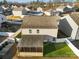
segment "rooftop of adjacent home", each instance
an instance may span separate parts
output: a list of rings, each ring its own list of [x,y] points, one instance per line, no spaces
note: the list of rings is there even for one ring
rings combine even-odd
[[[79,49],[79,40],[73,40],[75,41],[71,41],[74,46]]]
[[[16,7],[18,8],[14,8],[13,11],[22,11],[23,9],[24,8]]]
[[[79,13],[77,12],[70,14],[71,18],[75,21],[78,26],[79,24]]]
[[[23,19],[22,28],[49,28],[47,29],[54,28],[58,28],[58,22],[60,18],[59,16],[25,16]]]
[[[7,37],[8,36],[0,36],[0,43],[4,41]]]
[[[58,6],[60,7],[56,7],[59,9],[63,9],[67,6]]]
[[[19,21],[23,19],[19,16],[15,16],[11,15],[12,16],[6,16],[7,20],[10,21],[14,21],[19,20]]]
[[[0,27],[0,32],[16,32],[19,28],[20,30],[21,25],[17,24],[13,24],[6,22],[8,23],[3,23],[1,29]]]

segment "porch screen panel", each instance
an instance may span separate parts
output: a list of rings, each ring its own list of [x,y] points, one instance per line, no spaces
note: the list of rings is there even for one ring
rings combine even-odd
[[[36,36],[32,35],[25,35],[27,36],[22,36],[21,44],[20,42],[22,49],[23,47],[22,51],[31,52],[42,52],[43,46],[43,41],[44,37],[43,36],[35,35]]]

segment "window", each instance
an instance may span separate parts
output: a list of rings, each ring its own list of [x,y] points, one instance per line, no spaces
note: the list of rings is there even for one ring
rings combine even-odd
[[[32,33],[32,30],[30,28],[29,33]]]
[[[37,33],[39,33],[39,30],[37,30]]]
[[[50,39],[48,39],[47,42],[50,42]]]
[[[54,37],[53,40],[54,41],[56,41]]]

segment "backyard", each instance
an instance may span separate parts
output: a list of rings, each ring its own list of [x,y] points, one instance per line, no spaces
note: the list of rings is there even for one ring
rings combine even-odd
[[[44,51],[43,49],[44,53],[43,51],[45,57],[77,57],[75,55],[69,47],[64,43],[52,43],[48,42],[50,43],[44,43]]]

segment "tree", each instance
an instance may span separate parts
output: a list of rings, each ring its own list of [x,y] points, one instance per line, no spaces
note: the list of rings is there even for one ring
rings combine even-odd
[[[76,1],[79,2],[79,0]]]
[[[5,0],[2,1],[4,2],[2,3],[7,4],[7,1]]]

